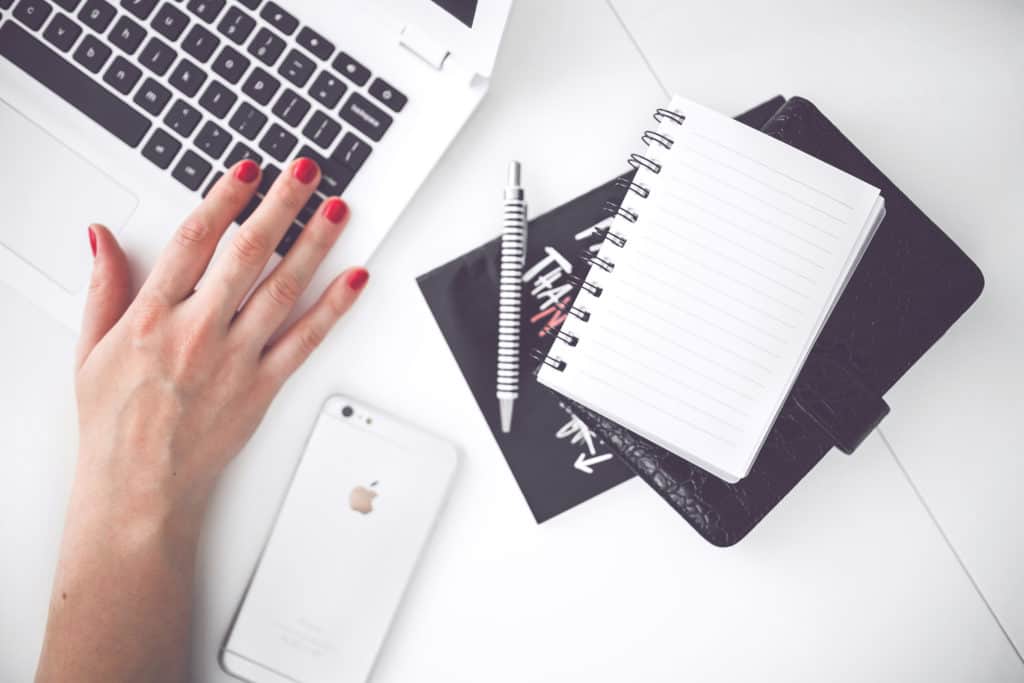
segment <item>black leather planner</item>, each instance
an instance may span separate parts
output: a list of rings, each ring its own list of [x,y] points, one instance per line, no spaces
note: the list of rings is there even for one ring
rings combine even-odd
[[[834,447],[851,454],[890,411],[883,398],[887,390],[942,336],[979,296],[985,284],[981,272],[965,253],[842,134],[810,101],[794,96],[761,130],[882,190],[888,212],[815,345],[749,475],[735,484],[727,483],[580,405],[564,399],[564,407],[590,426],[628,465],[710,543],[730,547],[744,537]]]

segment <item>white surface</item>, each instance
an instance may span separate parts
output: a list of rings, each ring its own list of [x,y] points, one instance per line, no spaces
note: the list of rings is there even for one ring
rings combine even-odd
[[[513,12],[506,49],[499,58],[492,93],[377,255],[367,296],[324,349],[283,391],[256,436],[223,478],[203,536],[192,653],[196,681],[230,681],[217,667],[216,655],[321,399],[340,389],[459,441],[464,456],[454,493],[382,653],[375,681],[737,681],[772,679],[788,681],[1011,681],[1024,679],[1024,670],[880,440],[873,436],[855,457],[830,456],[742,544],[726,551],[709,547],[638,481],[626,484],[538,528],[533,521],[413,281],[414,276],[497,234],[505,165],[510,157],[523,159],[533,210],[539,213],[619,173],[653,107],[665,99],[606,4],[522,0]],[[0,305],[8,330],[0,339],[0,428],[5,436],[5,469],[0,481],[0,680],[29,680],[37,657],[75,448],[70,335],[14,293],[0,286]],[[707,102],[731,114],[776,89],[777,77],[757,82],[721,82],[731,101]],[[857,99],[858,116],[871,115]]]
[[[664,86],[728,112],[743,106],[753,94],[801,94],[815,102],[859,147],[980,265],[988,283],[978,303],[886,397],[893,411],[880,427],[1019,651],[1024,651],[1024,520],[1020,491],[1024,476],[1024,360],[1024,309],[1019,301],[1024,288],[1024,233],[1021,229],[1021,184],[1024,179],[1024,4],[1012,1],[963,3],[918,1],[896,3],[874,0],[843,4],[795,0],[744,4],[742,9],[716,2],[678,3],[653,0],[612,0]]]

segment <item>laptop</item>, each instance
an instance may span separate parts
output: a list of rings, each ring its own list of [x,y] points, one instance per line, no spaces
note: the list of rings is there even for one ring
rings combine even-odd
[[[0,279],[73,329],[77,329],[91,268],[86,226],[99,221],[112,229],[127,252],[137,288],[176,227],[218,177],[241,158],[254,158],[265,170],[257,200],[292,159],[307,155],[319,163],[324,175],[318,191],[288,231],[268,269],[288,250],[319,202],[328,195],[342,195],[353,208],[352,220],[299,306],[307,306],[332,277],[347,266],[366,262],[486,93],[512,0],[202,0],[0,0],[0,207]],[[239,223],[255,208],[256,200],[239,215]]]

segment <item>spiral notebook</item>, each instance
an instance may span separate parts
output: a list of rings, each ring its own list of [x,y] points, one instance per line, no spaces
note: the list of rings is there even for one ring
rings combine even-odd
[[[817,159],[695,103],[678,97],[655,115],[659,125],[642,136],[648,151],[630,158],[636,174],[580,291],[538,373],[538,381],[724,480],[734,483],[747,475],[808,354],[885,212],[880,190]]]

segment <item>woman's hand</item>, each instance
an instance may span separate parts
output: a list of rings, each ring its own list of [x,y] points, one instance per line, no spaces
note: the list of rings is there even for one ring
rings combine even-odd
[[[247,219],[215,260],[213,255],[223,233],[256,192],[261,169],[252,161],[244,161],[224,175],[197,209],[182,223],[134,300],[125,257],[110,231],[97,225],[89,229],[96,260],[78,350],[76,378],[79,412],[80,450],[39,679],[183,680],[193,557],[201,515],[218,474],[249,439],[283,382],[299,367],[356,299],[369,277],[361,267],[339,275],[304,316],[274,338],[348,220],[348,208],[339,197],[325,200],[286,256],[245,301],[289,226],[316,189],[321,174],[312,160],[300,159],[279,177],[257,210]]]

